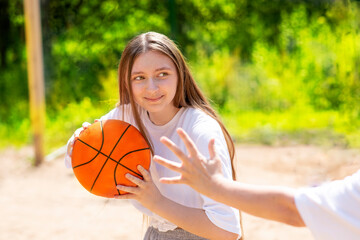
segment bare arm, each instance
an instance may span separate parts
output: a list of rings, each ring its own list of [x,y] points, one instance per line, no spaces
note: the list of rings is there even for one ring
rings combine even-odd
[[[258,217],[281,222],[294,226],[305,226],[305,225],[296,207],[294,197],[294,190],[289,188],[260,186],[253,185],[236,182],[223,178],[221,171],[221,162],[216,153],[214,145],[214,140],[210,140],[209,147],[210,159],[205,159],[202,154],[198,152],[197,148],[189,137],[182,129],[178,129],[178,133],[185,144],[191,155],[187,155],[179,149],[168,139],[164,137],[161,140],[169,149],[175,153],[182,162],[181,164],[173,162],[158,156],[153,157],[155,161],[171,169],[180,173],[180,176],[173,178],[163,178],[159,180],[163,183],[174,184],[187,184],[197,191],[213,199]]]
[[[169,221],[182,228],[199,236],[209,239],[237,239],[238,235],[234,233],[229,232],[218,227],[211,222],[206,215],[204,210],[200,209],[189,208],[172,201],[168,199],[163,199],[153,210],[155,213],[164,218],[169,220]]]
[[[216,190],[218,190],[213,192],[210,197],[217,201],[221,202],[228,205],[255,216],[284,223],[292,226],[303,227],[305,225],[296,207],[294,197],[294,189],[284,187],[272,186],[274,187],[266,186],[260,186],[225,180],[219,181]]]
[[[118,184],[117,188],[123,191],[129,192],[129,194],[115,196],[115,198],[122,199],[134,199],[140,202],[145,207],[158,215],[191,233],[210,239],[237,239],[239,235],[227,231],[216,226],[209,220],[204,210],[187,207],[170,200],[161,194],[152,181],[150,173],[141,166],[137,166],[140,172],[144,177],[144,181],[138,178],[129,174],[125,175],[128,179],[137,185],[137,187],[129,187]]]

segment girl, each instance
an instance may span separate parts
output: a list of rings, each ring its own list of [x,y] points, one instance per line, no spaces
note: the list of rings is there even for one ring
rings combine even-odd
[[[179,162],[176,156],[160,142],[160,137],[165,136],[172,140],[177,147],[185,151],[186,147],[176,133],[178,127],[185,129],[196,142],[202,152],[207,148],[208,141],[212,138],[218,139],[217,146],[222,163],[225,178],[231,179],[234,174],[232,163],[234,156],[234,145],[226,129],[197,86],[181,53],[174,43],[164,35],[153,32],[148,32],[137,36],[130,41],[122,54],[118,70],[120,101],[117,107],[100,119],[117,119],[125,121],[137,127],[151,147],[152,153],[159,155],[172,161]],[[144,177],[144,181],[132,175],[125,176],[131,181],[135,183],[137,187],[118,186],[119,189],[130,193],[114,197],[120,199],[130,199],[136,208],[150,217],[150,226],[147,230],[144,239],[241,239],[241,233],[239,215],[237,210],[212,200],[198,193],[186,185],[169,185],[158,182],[161,177],[174,177],[174,172],[152,161],[149,172],[140,166],[138,168]],[[74,140],[84,128],[80,128],[69,141],[69,153],[70,155]],[[71,166],[69,156],[66,161],[68,166]],[[87,127],[88,123],[82,126]]]

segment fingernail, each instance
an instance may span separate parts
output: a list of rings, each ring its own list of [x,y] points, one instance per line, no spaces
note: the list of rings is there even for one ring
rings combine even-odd
[[[140,164],[139,166],[138,164],[137,169],[140,170],[144,169]]]

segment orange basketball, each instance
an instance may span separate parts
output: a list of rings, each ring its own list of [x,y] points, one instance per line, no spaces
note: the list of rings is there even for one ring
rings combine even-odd
[[[118,120],[103,120],[95,123],[83,131],[75,142],[73,147],[72,158],[72,165],[75,176],[83,187],[93,194],[109,198],[113,198],[115,195],[126,194],[126,192],[121,191],[116,188],[118,184],[130,186],[136,186],[125,178],[125,174],[129,173],[142,179],[142,176],[136,167],[140,165],[146,169],[149,169],[151,158],[150,148],[141,133],[134,127],[128,123]]]

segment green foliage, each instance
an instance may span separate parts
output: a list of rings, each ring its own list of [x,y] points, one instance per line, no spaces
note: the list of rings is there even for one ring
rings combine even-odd
[[[24,118],[20,120],[18,118],[17,121],[12,123],[13,124],[7,124],[1,123],[0,126],[0,149],[9,146],[9,145],[20,146],[31,143],[30,128],[31,128],[30,123],[30,119],[28,118]]]
[[[66,104],[70,101],[79,101],[85,96],[90,96],[95,99],[99,99],[99,93],[102,92],[100,78],[110,70],[115,69],[122,51],[128,40],[141,32],[153,30],[161,32],[169,32],[166,23],[166,10],[164,5],[157,4],[153,1],[109,1],[65,1],[49,3],[43,7],[51,11],[44,12],[44,31],[48,31],[44,38],[48,50],[48,60],[45,64],[47,71],[47,98],[50,108],[57,108]],[[62,29],[59,34],[52,33],[52,29]],[[57,11],[65,11],[64,15],[58,16]]]
[[[42,18],[47,110],[46,135],[46,147],[48,151],[65,143],[74,130],[85,121],[91,122],[112,108],[118,99],[117,82],[117,65],[122,52],[129,39],[142,32],[157,31],[170,36],[177,42],[190,63],[195,78],[223,117],[230,131],[238,141],[271,144],[291,144],[295,142],[307,144],[318,144],[360,147],[360,21],[360,7],[358,2],[341,0],[303,1],[193,0],[178,0],[160,1],[150,0],[132,1],[98,0],[85,1],[77,0],[51,1],[42,1]],[[24,29],[24,21],[22,0],[3,1],[1,19],[3,37],[0,41],[0,102],[0,146],[28,143],[32,141],[30,137]]]
[[[326,146],[351,147],[360,147],[358,138],[360,122],[359,120],[355,120],[348,116],[345,116],[335,111],[314,111],[310,109],[294,109],[284,112],[275,112],[267,113],[255,111],[240,112],[236,114],[227,113],[223,115],[224,120],[230,131],[238,142],[253,143],[259,143],[269,145],[282,145],[305,144],[312,144]],[[349,127],[349,123],[354,126]]]
[[[283,12],[279,30],[279,45],[272,45],[261,38],[254,43],[250,62],[240,60],[237,53],[228,53],[227,51],[215,52],[208,59],[200,52],[201,56],[193,65],[194,74],[202,87],[226,120],[231,132],[238,141],[257,142],[268,144],[289,143],[294,142],[306,144],[338,145],[342,146],[359,147],[360,105],[359,57],[360,51],[360,40],[359,23],[353,20],[359,17],[359,8],[350,8],[348,14],[353,17],[342,18],[339,26],[333,27],[324,16],[319,15],[307,16],[306,8],[302,5],[290,13]]]
[[[65,108],[60,111],[53,112],[48,114],[46,121],[46,135],[45,137],[46,141],[45,147],[47,152],[53,150],[57,147],[64,145],[67,141],[72,135],[77,128],[81,127],[83,122],[88,122],[93,123],[95,119],[99,118],[115,106],[102,102],[94,101],[87,97],[85,97],[81,102],[77,103],[72,103],[68,104]]]

